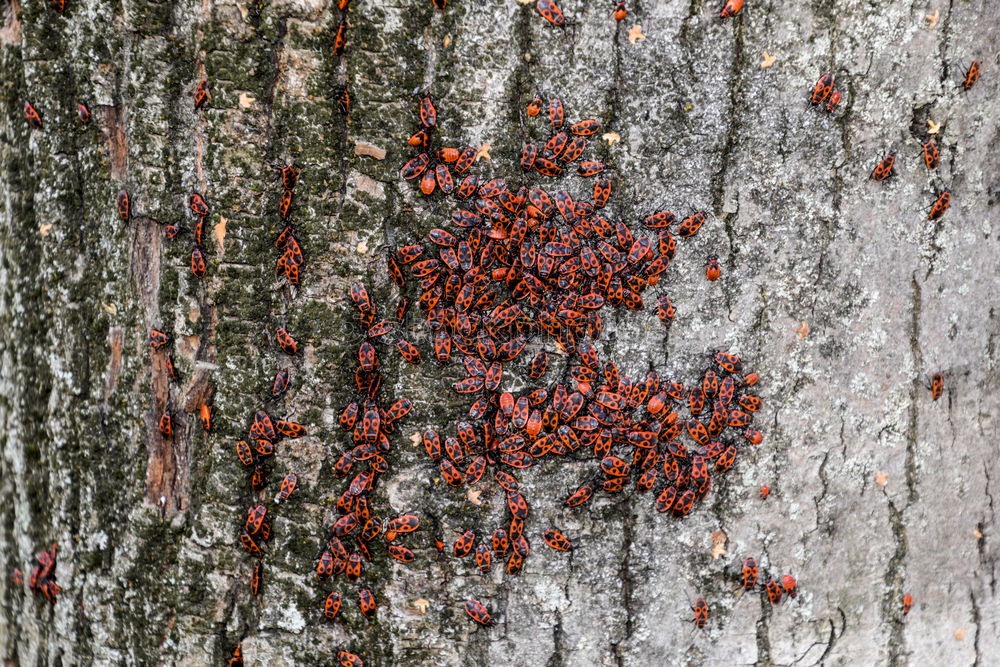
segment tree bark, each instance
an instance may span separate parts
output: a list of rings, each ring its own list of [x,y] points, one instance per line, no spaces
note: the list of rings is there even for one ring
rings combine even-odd
[[[0,578],[0,655],[13,664],[219,664],[240,640],[248,664],[332,664],[339,646],[360,654],[369,665],[988,664],[1000,653],[997,583],[998,377],[998,154],[996,2],[749,3],[737,18],[720,20],[718,2],[628,1],[628,19],[615,24],[610,2],[562,1],[571,24],[561,30],[544,21],[530,3],[453,0],[440,12],[428,1],[354,0],[344,57],[330,49],[341,14],[331,2],[197,3],[75,1],[60,14],[44,2],[7,0],[0,37],[0,175],[3,197],[0,227],[0,563],[29,572],[33,555],[57,541],[60,600],[52,607],[6,577]],[[419,558],[406,567],[380,555],[365,573],[382,605],[371,623],[356,612],[356,586],[318,582],[313,571],[343,486],[330,469],[349,442],[336,418],[350,398],[360,333],[346,288],[363,280],[387,318],[398,295],[384,272],[384,251],[446,226],[452,203],[425,197],[398,176],[416,120],[416,90],[434,93],[442,145],[490,147],[474,169],[519,184],[518,151],[546,125],[522,112],[535,92],[563,98],[569,119],[596,118],[621,138],[592,142],[616,175],[608,216],[634,223],[652,209],[707,210],[710,220],[681,250],[641,312],[606,307],[601,353],[633,376],[652,370],[686,383],[697,381],[711,349],[736,351],[762,378],[764,442],[717,480],[707,500],[684,521],[658,514],[647,495],[602,496],[581,510],[566,511],[561,500],[596,468],[593,461],[540,466],[523,474],[533,552],[522,575],[480,577],[469,562],[436,555],[429,516],[437,517],[448,546],[467,526],[491,530],[501,522],[503,498],[494,489],[475,500],[447,487],[412,436],[431,426],[444,432],[468,407],[445,386],[462,377],[458,365],[402,364],[394,352],[382,354],[387,396],[413,399],[376,496],[377,514],[416,513],[426,526],[407,541]],[[254,501],[232,448],[263,405],[310,428],[310,436],[280,445],[265,498],[289,470],[302,480],[292,502],[271,507],[275,527],[259,602],[246,588],[252,562],[237,544],[245,509]],[[273,279],[279,185],[275,163],[303,165],[292,216],[308,261],[298,290]],[[773,574],[794,573],[800,595],[773,608],[758,594],[737,594],[732,567],[749,556]],[[165,241],[161,223],[193,224],[186,197],[193,191],[208,199],[208,277],[197,281],[188,269],[191,233]],[[278,404],[265,400],[279,360],[272,333],[285,324],[305,350],[292,364],[293,390]],[[170,385],[146,340],[150,327],[171,332],[181,384]],[[845,98],[833,115],[806,104],[813,82],[829,70]],[[547,551],[536,535],[551,527],[573,536],[580,548],[568,555]],[[477,630],[461,609],[470,596],[488,604],[498,624]],[[867,179],[877,159],[896,149],[898,175],[883,185]],[[348,599],[341,621],[323,621],[322,598],[336,588]],[[919,154],[933,120],[942,164],[929,173]],[[668,293],[679,312],[669,331],[655,317],[655,293]],[[713,614],[707,631],[691,632],[690,603],[706,598]],[[941,189],[951,189],[953,205],[938,223],[924,212]],[[959,84],[972,58],[984,61],[982,81],[966,93]],[[945,396],[935,403],[924,385],[933,371],[945,374]],[[119,220],[114,199],[122,187],[131,193],[133,219]],[[168,404],[175,416],[173,439],[161,438],[156,420]],[[44,129],[31,130],[21,111],[27,98],[42,112]],[[215,411],[215,429],[204,434],[196,410],[207,399]],[[345,121],[333,90],[347,82],[354,104]],[[212,102],[196,113],[191,96],[204,76]],[[723,277],[706,282],[703,262],[718,254]],[[713,533],[725,533],[725,554],[712,558]],[[75,119],[78,100],[94,112],[89,126]],[[592,184],[573,177],[566,186],[581,197]],[[899,609],[904,592],[916,599],[908,617]],[[427,358],[430,339],[413,336]]]

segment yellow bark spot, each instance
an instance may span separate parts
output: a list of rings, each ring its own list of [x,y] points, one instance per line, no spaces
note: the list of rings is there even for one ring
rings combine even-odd
[[[940,125],[932,120],[928,118],[928,134],[935,134],[939,133],[940,129]]]
[[[627,37],[630,43],[634,44],[637,40],[645,39],[646,36],[643,33],[640,24],[636,24],[629,29],[627,33]]]
[[[762,68],[768,68],[772,66],[776,61],[776,56],[771,55],[765,50],[763,54],[763,59],[759,66]]]
[[[713,559],[717,559],[721,556],[727,553],[725,546],[726,546],[727,536],[722,530],[712,532],[711,535],[713,542],[713,546],[711,552]]]
[[[621,138],[620,135],[614,132],[607,132],[602,135],[602,139],[606,141],[609,145],[613,145],[618,142],[619,142]]]
[[[477,161],[480,159],[491,160],[490,151],[492,147],[490,144],[486,143],[477,147],[477,151],[475,159]]]
[[[875,482],[880,486],[884,487],[887,485],[888,477],[888,473],[880,472],[875,475]]]
[[[797,329],[793,330],[798,334],[799,339],[805,339],[810,332],[810,327],[806,321],[801,321],[801,326]]]
[[[940,13],[939,9],[935,9],[934,14],[926,14],[924,18],[928,25],[928,29],[931,30],[935,29],[939,22],[940,17]]]
[[[355,145],[355,154],[359,156],[369,156],[379,160],[384,160],[386,156],[386,149],[377,146],[366,142],[358,141]]]
[[[217,248],[221,251],[224,249],[224,241],[226,233],[227,218],[220,216],[219,222],[213,227],[213,234]]]
[[[49,235],[50,231],[53,226],[50,222],[45,224],[42,224],[39,228],[40,235],[44,237]]]

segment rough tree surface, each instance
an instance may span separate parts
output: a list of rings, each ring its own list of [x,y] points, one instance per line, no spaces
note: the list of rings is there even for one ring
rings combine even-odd
[[[627,21],[615,24],[609,2],[562,1],[572,26],[559,30],[517,0],[452,0],[442,13],[427,0],[354,0],[345,60],[329,49],[340,14],[332,1],[180,2],[69,0],[62,15],[40,0],[6,0],[0,30],[0,444],[0,656],[15,664],[219,664],[241,638],[249,665],[330,664],[336,647],[351,648],[372,664],[497,665],[988,664],[1000,655],[995,497],[1000,490],[998,338],[1000,156],[995,1],[749,2],[737,19],[719,20],[719,1],[630,0]],[[582,547],[570,556],[536,548],[521,576],[480,578],[468,562],[436,556],[428,530],[414,534],[419,559],[408,567],[382,558],[366,577],[382,601],[377,621],[365,622],[350,602],[342,622],[322,621],[323,585],[312,574],[341,487],[329,469],[346,442],[335,418],[348,399],[358,333],[345,288],[363,279],[384,309],[394,305],[382,251],[441,225],[453,204],[423,197],[399,178],[419,88],[435,94],[446,144],[492,146],[480,173],[515,174],[516,152],[527,136],[522,108],[534,92],[563,97],[570,118],[596,117],[621,140],[595,142],[619,183],[610,215],[632,221],[651,208],[710,211],[710,223],[683,244],[661,287],[679,308],[672,330],[658,323],[650,290],[644,312],[607,310],[607,332],[597,347],[631,375],[651,369],[691,383],[714,347],[739,353],[762,377],[764,443],[718,481],[705,504],[683,522],[656,513],[649,496],[603,498],[576,512],[559,503],[596,465],[545,467],[521,475],[534,505],[528,532],[560,527]],[[237,545],[240,517],[251,498],[232,446],[263,399],[275,368],[274,327],[285,323],[304,345],[285,413],[310,426],[310,436],[280,447],[267,498],[288,469],[303,477],[298,497],[278,512],[261,602],[247,592],[251,561]],[[440,517],[450,541],[466,524],[493,527],[503,499],[494,490],[475,503],[445,485],[410,436],[429,426],[444,429],[468,403],[442,388],[459,377],[458,366],[404,365],[385,354],[389,394],[415,400],[377,496],[384,507]],[[272,277],[279,188],[272,165],[293,159],[304,166],[294,216],[307,257],[302,288],[292,293]],[[799,579],[799,598],[772,609],[758,595],[740,595],[725,570],[747,555]],[[191,235],[167,242],[156,220],[192,224],[185,197],[196,190],[211,201],[208,277],[199,283],[188,270]],[[183,384],[172,389],[177,435],[164,444],[155,427],[168,388],[145,343],[152,325],[173,332]],[[58,578],[65,592],[54,608],[6,576],[52,542],[60,544]],[[808,108],[804,97],[823,71],[834,71],[845,102],[833,117]],[[931,120],[940,126],[941,166],[930,174],[918,154]],[[500,622],[477,630],[461,610],[467,596],[486,601]],[[877,158],[897,149],[898,177],[883,185],[866,180]],[[706,632],[691,631],[689,603],[708,598],[714,618]],[[941,187],[951,187],[955,203],[938,224],[925,211]],[[349,123],[339,113],[332,88],[346,79],[355,97]],[[217,430],[205,436],[195,410],[211,390]],[[137,218],[125,225],[114,212],[115,195],[127,186]],[[983,80],[967,93],[958,84],[973,57],[984,61]],[[205,113],[194,113],[191,94],[204,74],[213,98]],[[44,131],[30,130],[21,109],[29,97],[43,113]],[[931,372],[944,372],[946,393],[935,403],[924,385]],[[704,280],[704,261],[717,253],[724,273],[716,284]],[[77,99],[89,101],[95,120],[85,129],[74,118]],[[712,532],[725,532],[727,554],[712,558]],[[906,591],[916,602],[905,621],[899,607]],[[645,38],[627,39],[636,23]]]

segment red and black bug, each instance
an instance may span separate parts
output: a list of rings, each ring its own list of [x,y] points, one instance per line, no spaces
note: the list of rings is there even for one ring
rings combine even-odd
[[[233,650],[227,663],[227,667],[243,667],[244,663],[242,656],[241,644],[237,644],[237,645]]]
[[[78,118],[82,124],[89,124],[91,117],[91,113],[88,107],[83,103],[81,102],[77,104],[77,112]]]
[[[277,168],[279,172],[283,187],[286,190],[292,190],[296,187],[301,169],[296,167],[294,164],[289,164]]]
[[[894,167],[896,154],[895,151],[891,151],[882,158],[873,170],[870,176],[871,180],[878,182],[883,182],[895,174]]]
[[[273,381],[271,391],[272,397],[277,398],[286,392],[289,387],[290,381],[289,369],[281,369],[276,374]]]
[[[169,335],[161,331],[154,329],[150,329],[148,338],[150,347],[155,350],[161,349],[170,343],[172,339]]]
[[[744,0],[726,0],[726,1],[721,11],[721,18],[731,18],[738,14],[742,9],[744,4]]]
[[[454,544],[453,548],[453,552],[456,557],[462,558],[468,556],[472,551],[476,535],[474,531],[468,530],[459,537]]]
[[[127,190],[123,189],[118,192],[116,204],[118,213],[123,221],[128,222],[131,216],[131,201],[130,196]]]
[[[743,589],[748,591],[753,589],[756,585],[759,573],[759,568],[756,562],[753,558],[747,558],[741,569],[741,584]]]
[[[203,108],[210,99],[210,93],[209,95],[207,80],[203,79],[197,86],[194,96],[194,109],[197,110]]]
[[[709,281],[717,281],[721,274],[721,269],[717,258],[713,256],[708,258],[705,271],[706,277]]]
[[[285,327],[278,327],[276,330],[276,340],[279,346],[285,354],[294,355],[298,353],[298,344],[295,340],[289,333]]]
[[[780,584],[772,579],[768,579],[764,584],[764,589],[767,595],[769,601],[772,605],[776,605],[780,603],[782,599],[784,591]]]
[[[563,13],[554,0],[537,0],[536,4],[536,8],[540,15],[555,26],[561,26],[565,24],[566,20]]]
[[[551,98],[548,107],[548,114],[552,127],[557,130],[561,128],[564,122],[565,116],[564,106],[560,98]],[[539,0],[539,5],[541,5],[544,0]]]
[[[30,101],[25,101],[23,106],[24,114],[29,124],[36,129],[43,129],[43,123],[40,114]]]
[[[274,498],[276,503],[280,503],[286,501],[296,489],[298,482],[298,476],[294,473],[289,473],[282,481],[278,495]]]
[[[815,85],[809,99],[811,105],[816,106],[821,104],[827,100],[833,92],[834,88],[834,78],[832,74],[828,73],[823,73]]]
[[[165,370],[168,380],[176,382],[180,380],[180,375],[176,368],[172,355],[167,355],[164,362]]]
[[[199,193],[192,193],[189,197],[189,206],[192,211],[197,216],[203,217],[209,214],[210,210],[208,205],[204,198]]]
[[[904,616],[908,614],[911,610],[913,605],[913,596],[909,593],[903,594],[902,603],[902,612]]]
[[[470,599],[465,602],[464,607],[465,611],[473,621],[483,626],[489,626],[493,624],[493,620],[491,615],[485,605],[480,602],[473,599]]]
[[[571,542],[565,535],[558,531],[550,530],[542,533],[543,541],[552,549],[560,551],[570,551],[573,547]]]
[[[944,381],[942,373],[933,373],[930,384],[930,388],[933,400],[939,400],[943,394],[944,386]]]
[[[340,55],[342,54],[346,44],[346,39],[348,27],[348,23],[346,17],[340,21],[337,27],[336,32],[334,37],[333,50],[336,55]]]
[[[50,0],[50,5],[59,12],[64,12],[66,4],[66,0]]]
[[[425,96],[421,98],[419,106],[419,115],[421,123],[425,128],[430,128],[436,126],[437,114],[436,109],[430,96]]]
[[[797,595],[797,581],[792,575],[788,574],[782,576],[781,584],[784,591],[790,599],[795,599]]]
[[[761,486],[759,490],[761,499],[766,500],[770,494],[771,490],[769,486],[765,484]]]
[[[623,0],[616,0],[614,9],[613,16],[616,22],[621,22],[626,18],[627,14],[626,2]]]
[[[966,71],[962,85],[965,90],[970,90],[977,82],[981,73],[981,61],[973,59]]]
[[[839,106],[842,100],[842,93],[838,90],[833,90],[828,98],[826,102],[825,109],[828,113],[834,113]]]
[[[196,278],[201,279],[205,277],[207,269],[206,262],[202,250],[196,246],[192,251],[190,265],[192,273]]]
[[[705,213],[699,211],[684,219],[677,229],[677,235],[683,238],[687,238],[695,235],[706,221]]]
[[[373,591],[368,588],[363,588],[359,590],[359,606],[361,611],[364,616],[370,618],[376,614],[377,610],[377,603]]]
[[[936,169],[940,162],[940,151],[933,139],[929,139],[921,144],[922,152],[926,167],[930,170]]]
[[[605,163],[598,161],[583,161],[578,166],[577,174],[583,177],[589,177],[594,176],[603,172],[605,168]]]
[[[329,620],[334,620],[339,615],[342,605],[342,598],[340,592],[331,592],[326,598],[324,602],[324,617]]]
[[[274,422],[275,430],[284,436],[293,439],[305,436],[307,431],[305,427],[301,424],[281,419],[279,419]]]
[[[351,94],[347,84],[338,84],[334,89],[334,95],[338,102],[338,106],[341,113],[345,117],[350,114],[351,102]]]
[[[526,112],[528,116],[533,117],[537,116],[540,112],[544,102],[540,96],[536,95],[527,106]]]
[[[204,431],[209,432],[212,430],[212,414],[210,406],[204,403],[199,406],[199,418],[202,424]]]
[[[928,217],[931,220],[937,220],[941,218],[949,208],[951,199],[951,192],[946,190],[940,193],[931,208]]]
[[[691,620],[697,628],[704,629],[707,625],[709,621],[710,611],[708,604],[703,598],[698,598],[691,607],[692,611],[694,612],[694,616]]]

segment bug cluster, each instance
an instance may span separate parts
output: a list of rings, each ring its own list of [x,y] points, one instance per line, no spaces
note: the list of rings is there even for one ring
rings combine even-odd
[[[810,104],[829,113],[834,113],[838,108],[843,98],[842,93],[834,88],[835,80],[834,76],[830,73],[823,73],[814,86],[814,87],[809,99]]]
[[[427,96],[420,103],[421,128],[409,141],[425,150],[402,166],[401,176],[407,180],[421,179],[422,194],[453,194],[461,204],[450,215],[450,228],[432,228],[424,240],[399,247],[386,258],[389,274],[402,293],[403,305],[413,293],[433,342],[433,359],[446,364],[459,355],[466,376],[453,384],[454,391],[471,399],[468,415],[443,437],[433,427],[422,432],[422,445],[448,486],[471,486],[493,479],[506,498],[506,517],[490,532],[466,525],[450,551],[458,558],[473,557],[480,572],[489,572],[495,559],[504,559],[508,575],[520,572],[531,549],[524,526],[531,509],[517,476],[534,465],[563,460],[594,459],[595,471],[564,503],[569,507],[581,506],[599,490],[610,493],[654,491],[656,509],[683,517],[709,492],[712,472],[729,470],[746,444],[759,444],[764,436],[751,425],[762,400],[746,391],[758,381],[734,354],[714,352],[716,366],[689,387],[662,378],[655,372],[634,379],[620,372],[615,362],[602,362],[594,343],[603,333],[604,306],[644,309],[643,292],[658,284],[677,253],[677,238],[693,237],[708,219],[700,210],[681,220],[665,209],[647,213],[635,226],[603,217],[614,188],[603,161],[582,160],[575,175],[595,179],[587,197],[575,197],[566,189],[551,193],[529,182],[513,188],[501,177],[482,182],[472,173],[455,187],[447,163],[460,160],[464,151],[428,148],[438,113]],[[520,166],[526,179],[559,178],[583,156],[602,124],[594,118],[568,123],[561,99],[534,97],[525,109],[528,117],[538,117],[545,108],[552,133],[547,139],[526,143],[520,153]],[[559,530],[539,531],[543,543],[557,551],[571,551],[574,543]],[[486,605],[469,599],[464,610],[473,621],[486,625],[492,621]],[[676,311],[668,296],[659,296],[657,315],[669,327]],[[407,361],[420,362],[420,352],[401,338],[400,352]],[[553,342],[558,354],[550,355],[546,342]]]
[[[168,349],[174,340],[168,333],[155,329],[150,329],[148,338],[149,346],[153,352],[162,352],[164,373],[168,383],[179,381],[180,377],[175,365],[172,353]],[[173,434],[173,420],[171,408],[171,394],[168,390],[165,404],[162,408],[158,423],[158,430],[164,438],[171,438]]]
[[[44,128],[44,124],[40,113],[32,101],[26,100],[23,106],[23,112],[30,127],[40,130]],[[91,119],[91,113],[89,107],[83,102],[77,102],[77,116],[80,122],[85,125],[89,124]]]
[[[251,418],[247,439],[238,441],[235,446],[237,458],[248,472],[250,490],[257,500],[267,483],[268,461],[275,453],[277,444],[284,439],[294,439],[306,436],[307,430],[303,425],[286,419],[272,419],[267,410],[262,408],[256,411]],[[263,546],[271,539],[272,533],[267,506],[261,502],[254,502],[247,510],[239,540],[244,551],[259,561],[253,565],[249,582],[250,591],[253,596],[259,596],[263,582],[264,572],[262,560],[264,556]],[[288,368],[282,368],[276,374],[270,390],[271,399],[278,402],[290,386],[290,374]],[[298,486],[298,476],[292,471],[283,478],[278,492],[274,499],[276,505],[289,499]],[[276,341],[280,350],[291,357],[298,352],[298,344],[283,326],[276,329]]]
[[[808,100],[812,106],[822,108],[831,113],[835,111],[842,100],[842,94],[834,88],[835,79],[831,73],[823,73],[815,84]],[[870,180],[877,182],[884,182],[896,175],[897,151],[889,151],[878,161],[869,176]],[[941,219],[950,207],[952,196],[950,189],[939,189],[935,199],[929,209],[928,219],[934,221]],[[921,153],[924,164],[929,172],[935,171],[940,163],[940,150],[933,138],[929,137],[921,143]],[[961,86],[964,91],[969,91],[974,87],[981,74],[981,61],[973,59],[966,71]]]
[[[421,152],[406,162],[401,169],[401,175],[406,180],[418,180],[419,188],[424,195],[431,195],[438,189],[445,194],[455,193],[460,199],[470,196],[478,186],[478,176],[474,174],[465,175],[456,192],[455,178],[451,171],[460,176],[465,174],[476,160],[477,152],[475,148],[468,146],[462,149],[443,147],[435,150],[431,149],[433,135],[437,122],[437,111],[432,99],[428,96],[423,96],[419,104],[419,114],[420,128],[407,140],[410,147],[421,148]]]
[[[49,549],[35,554],[35,564],[29,577],[28,584],[30,589],[34,595],[41,595],[53,605],[57,602],[58,597],[62,590],[56,581],[55,571],[57,562],[58,545],[54,542]],[[23,582],[23,574],[20,569],[15,569],[12,575],[12,582],[20,586]]]
[[[342,453],[332,469],[336,477],[345,478],[355,472],[337,500],[336,509],[339,516],[331,528],[331,534],[316,566],[316,575],[322,581],[342,575],[350,583],[360,582],[364,575],[364,562],[372,562],[382,541],[388,555],[400,562],[409,563],[415,560],[414,552],[396,541],[399,537],[417,530],[421,524],[417,516],[404,514],[385,521],[373,512],[371,495],[380,477],[390,470],[387,453],[392,449],[391,439],[397,432],[397,423],[412,410],[409,399],[401,398],[388,405],[380,400],[383,381],[376,343],[383,341],[393,328],[389,321],[376,321],[376,306],[363,284],[355,283],[349,293],[365,337],[357,350],[358,362],[354,375],[356,398],[342,410],[339,420],[342,429],[351,434],[352,447]],[[358,591],[358,604],[363,615],[370,618],[377,613],[376,595],[370,586],[362,583]],[[343,595],[335,590],[325,597],[324,616],[331,620],[336,619],[342,609]]]
[[[284,226],[275,241],[275,246],[281,253],[277,261],[275,271],[277,276],[284,276],[291,285],[296,286],[300,285],[300,271],[304,264],[304,257],[300,244],[296,237],[293,224],[289,221],[294,193],[300,171],[295,165],[291,164],[279,168],[280,176],[283,187],[278,209],[280,218]]]
[[[790,574],[784,574],[779,577],[770,575],[761,583],[760,578],[760,567],[754,558],[748,558],[741,564],[739,577],[742,590],[749,592],[759,589],[762,594],[766,595],[769,602],[773,605],[781,604],[783,598],[796,599],[798,592],[797,580]]]

